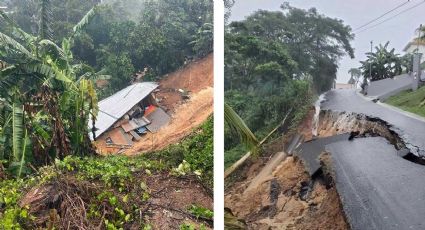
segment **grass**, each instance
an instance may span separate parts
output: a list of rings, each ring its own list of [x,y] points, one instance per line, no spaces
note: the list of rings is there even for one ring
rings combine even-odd
[[[386,103],[399,108],[406,111],[425,117],[425,106],[420,106],[421,102],[425,99],[425,87],[421,87],[416,91],[407,90],[402,92],[387,99],[385,102]]]

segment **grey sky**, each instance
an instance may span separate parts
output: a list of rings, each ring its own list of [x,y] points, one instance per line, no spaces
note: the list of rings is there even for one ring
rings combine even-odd
[[[403,49],[407,43],[415,37],[415,31],[422,22],[425,26],[425,3],[380,25],[372,29],[356,34],[352,44],[355,50],[355,59],[351,59],[347,56],[340,61],[340,67],[337,76],[337,82],[345,83],[349,80],[348,70],[353,67],[360,67],[359,61],[365,59],[364,53],[370,51],[370,41],[373,40],[374,46],[380,43],[384,43],[390,40],[390,47],[395,48],[397,53],[403,54]],[[343,20],[345,24],[349,25],[354,29],[364,24],[408,0],[325,0],[286,0],[293,6],[306,9],[313,7],[317,8],[319,12],[333,18],[338,18]],[[236,3],[232,9],[231,21],[237,20],[241,20],[253,12],[259,9],[272,10],[279,10],[280,6],[285,0],[236,0]],[[400,9],[369,25],[367,27],[371,26],[423,1],[424,0],[410,0],[410,2]]]

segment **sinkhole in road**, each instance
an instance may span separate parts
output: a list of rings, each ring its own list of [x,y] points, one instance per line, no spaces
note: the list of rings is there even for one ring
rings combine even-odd
[[[425,165],[425,159],[419,157],[414,153],[417,152],[417,147],[411,145],[407,141],[401,134],[402,132],[380,118],[368,116],[361,114],[349,112],[340,112],[328,110],[322,110],[319,115],[317,131],[317,137],[321,138],[334,136],[346,133],[350,133],[349,140],[355,138],[364,138],[380,136],[384,138],[397,149],[398,155],[404,159],[418,164]]]

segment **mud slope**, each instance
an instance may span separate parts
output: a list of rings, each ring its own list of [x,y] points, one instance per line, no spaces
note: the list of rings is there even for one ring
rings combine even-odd
[[[213,89],[210,87],[202,90],[196,94],[186,103],[179,106],[176,112],[172,116],[171,122],[166,126],[162,128],[155,134],[147,133],[140,142],[135,142],[134,147],[125,153],[130,155],[142,152],[146,152],[159,150],[171,144],[176,143],[189,134],[197,127],[201,125],[213,112]]]
[[[213,87],[213,53],[204,58],[192,62],[186,66],[181,69],[174,72],[166,75],[161,78],[164,79],[160,81],[159,87],[160,91],[156,94],[157,98],[161,101],[160,104],[166,108],[168,113],[174,113],[179,106],[184,102],[180,92],[177,90],[181,89],[189,92],[190,94],[195,95],[202,90],[208,87]]]
[[[213,54],[211,54],[202,59],[194,61],[183,68],[173,73],[166,75],[160,83],[159,92],[156,93],[156,97],[159,99],[161,107],[165,108],[172,118],[169,124],[154,134],[149,133],[144,136],[141,141],[135,143],[133,147],[124,153],[128,155],[133,155],[137,153],[161,150],[171,144],[179,142],[183,138],[188,135],[196,128],[204,122],[213,112]],[[179,91],[179,88],[189,92],[190,99],[183,99]]]
[[[249,229],[348,229],[344,216],[342,212],[342,207],[335,189],[332,185],[327,185],[323,179],[319,179],[314,182],[312,182],[301,161],[293,157],[287,157],[280,165],[275,168],[270,179],[262,183],[255,189],[246,191],[247,187],[256,173],[250,174],[251,170],[258,166],[255,164],[246,172],[247,179],[242,181],[237,182],[225,192],[225,206],[230,209],[237,218],[242,219],[246,222]]]

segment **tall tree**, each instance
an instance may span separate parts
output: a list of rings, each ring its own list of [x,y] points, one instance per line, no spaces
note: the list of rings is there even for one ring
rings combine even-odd
[[[249,16],[244,21],[231,23],[230,26],[231,33],[249,35],[278,42],[287,48],[291,57],[299,65],[295,73],[298,76],[310,75],[313,79],[314,86],[319,93],[330,89],[335,79],[338,66],[337,64],[339,59],[346,54],[353,58],[354,52],[350,44],[350,42],[354,37],[349,26],[344,25],[341,20],[330,18],[323,15],[319,14],[315,8],[305,10],[292,7],[286,2],[281,7],[281,11],[272,12],[268,11],[260,10]]]

